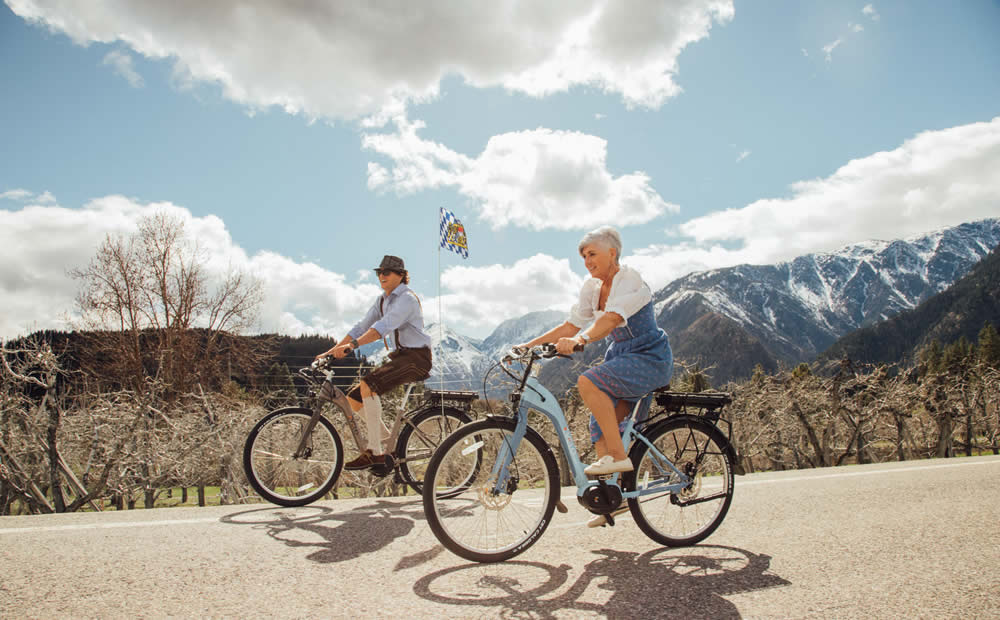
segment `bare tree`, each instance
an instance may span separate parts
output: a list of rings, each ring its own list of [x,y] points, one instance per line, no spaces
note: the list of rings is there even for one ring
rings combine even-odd
[[[166,387],[165,397],[192,391],[195,384],[214,384],[227,378],[232,364],[244,365],[250,353],[229,335],[242,332],[254,323],[262,297],[260,283],[243,273],[233,270],[215,280],[207,270],[208,256],[186,233],[184,220],[159,211],[143,218],[132,235],[107,236],[87,268],[70,272],[80,283],[77,305],[82,318],[80,327],[98,333],[91,339],[89,368],[95,375],[109,378],[132,390],[143,391],[150,376],[160,380]]]
[[[200,485],[217,481],[223,468],[218,462],[232,453],[229,418],[243,407],[206,414],[203,387],[213,392],[223,392],[235,373],[259,365],[261,351],[250,340],[235,337],[254,323],[262,297],[260,282],[233,269],[220,276],[209,271],[210,257],[187,233],[183,219],[159,211],[140,220],[137,230],[129,235],[108,235],[86,268],[71,273],[81,283],[77,301],[82,327],[90,334],[81,366],[93,382],[97,394],[121,392],[117,400],[129,402],[119,419],[128,419],[132,425],[124,430],[116,419],[101,421],[125,433],[120,447],[121,475],[116,478],[117,492],[131,498],[135,489],[142,493],[146,507],[153,506],[159,487],[195,477]],[[192,463],[199,463],[214,470],[192,475]],[[226,441],[213,441],[225,433]]]

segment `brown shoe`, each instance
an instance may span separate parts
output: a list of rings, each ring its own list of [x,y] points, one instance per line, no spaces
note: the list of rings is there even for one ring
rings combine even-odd
[[[347,470],[359,470],[368,469],[374,466],[385,466],[385,455],[374,455],[370,449],[366,449],[355,459],[345,464],[344,467]]]

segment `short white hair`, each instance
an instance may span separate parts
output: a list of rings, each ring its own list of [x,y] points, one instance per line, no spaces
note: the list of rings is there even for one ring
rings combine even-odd
[[[622,244],[620,235],[617,230],[610,226],[604,226],[587,233],[580,241],[578,247],[578,253],[582,253],[583,248],[590,245],[597,244],[607,248],[612,248],[616,250],[615,260],[615,264],[618,265],[622,250]]]

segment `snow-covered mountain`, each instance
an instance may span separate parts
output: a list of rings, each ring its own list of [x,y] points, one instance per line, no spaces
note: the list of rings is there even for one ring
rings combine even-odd
[[[446,326],[442,327],[436,323],[426,326],[432,340],[433,364],[431,377],[426,383],[433,388],[438,389],[464,390],[472,388],[477,377],[481,379],[480,369],[485,365],[485,356],[481,350],[482,342],[459,334]]]
[[[809,254],[775,265],[745,265],[690,274],[674,281],[653,295],[658,324],[668,332],[676,360],[709,368],[715,384],[748,376],[757,363],[772,372],[781,364],[791,365],[812,360],[846,333],[878,323],[948,288],[1000,243],[1000,217],[965,224],[899,240],[866,242],[847,246],[835,252]],[[529,340],[566,320],[564,311],[534,312],[503,322],[483,341],[462,336],[447,327],[441,335],[437,326],[427,327],[433,339],[434,367],[429,384],[450,389],[481,389],[483,373],[511,346]],[[580,369],[603,354],[604,346],[592,346],[574,360],[552,360],[542,369],[540,379],[558,393],[571,385]]]
[[[540,311],[529,313],[518,318],[504,321],[483,341],[468,338],[446,327],[442,330],[436,325],[428,326],[427,331],[431,335],[434,364],[428,385],[434,388],[441,386],[451,390],[481,389],[483,376],[487,369],[501,357],[511,346],[525,342],[545,332],[565,320],[567,313],[555,311]]]
[[[483,341],[481,349],[489,360],[494,361],[498,359],[514,345],[526,342],[563,323],[568,316],[566,312],[548,310],[532,312],[515,319],[510,319],[502,323]]]
[[[727,350],[721,342],[713,343],[703,329],[694,334],[691,329],[711,315],[731,339],[734,330],[740,331],[746,347],[755,346],[767,352],[775,362],[794,363],[809,361],[850,331],[883,321],[901,311],[911,309],[924,300],[950,286],[1000,243],[1000,219],[987,219],[896,241],[872,241],[851,245],[834,252],[803,255],[789,262],[760,266],[745,265],[686,275],[654,294],[657,321],[674,339],[675,356],[705,365],[727,361],[710,358]],[[727,378],[748,374],[746,367],[740,372],[725,373]]]
[[[690,274],[674,281],[654,294],[657,323],[668,332],[675,360],[707,369],[715,385],[749,376],[758,363],[767,371],[810,361],[844,335],[910,308],[955,283],[1000,242],[1000,219],[988,219],[895,241],[873,241],[847,246],[835,252],[808,254],[778,265],[747,265]],[[575,360],[554,360],[541,371],[540,380],[558,393],[571,385],[580,371],[603,354],[603,347],[590,347]]]

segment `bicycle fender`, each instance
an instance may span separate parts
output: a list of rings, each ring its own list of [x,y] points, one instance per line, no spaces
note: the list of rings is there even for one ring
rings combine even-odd
[[[745,473],[740,465],[735,449],[724,432],[723,432],[715,425],[709,422],[700,416],[689,414],[676,414],[658,422],[648,429],[644,429],[643,434],[647,434],[651,435],[667,424],[671,424],[678,420],[694,422],[707,425],[717,430],[723,441],[722,447],[730,457],[733,464],[734,473],[741,476]],[[642,442],[636,442],[630,450],[630,459],[631,457],[631,452],[638,449]]]
[[[266,413],[261,419],[265,417],[270,417],[276,414],[282,413],[293,412],[305,413],[311,416],[315,413],[314,409],[308,407],[294,406],[290,406],[271,410]]]
[[[444,405],[443,410],[448,411],[455,414],[459,414],[460,417],[464,417],[463,423],[468,423],[472,421],[471,411],[466,409],[450,405]],[[413,418],[428,411],[440,412],[443,408],[439,405],[427,405],[406,413],[409,418]]]

